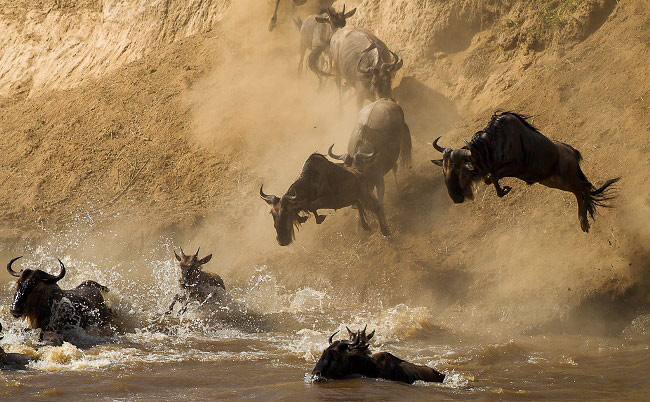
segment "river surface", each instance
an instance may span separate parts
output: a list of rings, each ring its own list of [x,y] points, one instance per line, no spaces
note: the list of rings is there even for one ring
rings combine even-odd
[[[184,314],[163,314],[176,291],[178,274],[170,242],[163,239],[158,246],[141,256],[146,266],[136,269],[124,263],[115,264],[97,257],[80,258],[64,254],[63,249],[78,244],[71,236],[25,250],[22,267],[56,267],[54,255],[62,255],[69,272],[60,284],[67,289],[90,277],[112,289],[106,297],[117,318],[114,333],[72,333],[61,347],[41,344],[35,331],[26,330],[27,324],[8,314],[15,283],[8,274],[0,288],[0,319],[4,327],[1,345],[6,352],[23,353],[33,359],[24,370],[5,368],[0,377],[1,400],[23,400],[30,398],[77,400],[212,400],[217,399],[306,400],[489,399],[528,400],[567,399],[650,399],[650,315],[638,315],[618,336],[600,337],[539,331],[534,335],[513,334],[509,336],[461,332],[438,318],[427,306],[400,304],[385,306],[380,303],[364,306],[346,304],[337,296],[329,295],[327,289],[284,287],[279,277],[265,265],[254,266],[254,276],[233,283],[224,277],[228,290],[221,305],[191,305]],[[328,336],[337,330],[367,326],[376,331],[371,351],[388,351],[405,360],[434,367],[448,376],[442,384],[417,383],[413,385],[364,378],[317,382],[309,375],[326,344]]]

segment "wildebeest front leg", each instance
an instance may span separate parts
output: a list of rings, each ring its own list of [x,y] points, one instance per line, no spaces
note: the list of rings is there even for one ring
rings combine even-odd
[[[170,314],[173,310],[173,308],[177,302],[181,301],[183,297],[181,294],[176,294],[178,295],[175,295],[173,300],[165,314]]]
[[[315,218],[317,224],[320,224],[325,220],[326,216],[324,215],[319,215],[317,211],[318,209],[322,209],[327,208],[326,204],[327,200],[323,198],[317,198],[310,203],[309,208],[309,212],[313,214]]]
[[[503,189],[499,184],[498,179],[493,179],[493,184],[496,190],[498,198],[499,197],[503,197],[508,194],[511,190],[511,186],[503,186]]]
[[[377,182],[376,186],[377,190],[377,198],[379,202],[379,204],[383,206],[383,201],[385,190],[385,183],[383,177],[380,177]]]

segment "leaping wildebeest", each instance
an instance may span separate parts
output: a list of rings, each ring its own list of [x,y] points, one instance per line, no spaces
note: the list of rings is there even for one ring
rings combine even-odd
[[[331,6],[336,0],[314,0],[310,3],[314,3],[312,8],[314,11],[319,10],[323,10]],[[268,28],[269,31],[273,31],[276,25],[277,21],[277,14],[279,6],[281,0],[276,0],[276,3],[274,9]],[[292,0],[292,7],[300,6],[304,5],[309,0]]]
[[[198,258],[200,247],[194,255],[185,255],[182,249],[180,257],[174,250],[174,255],[179,264],[181,271],[181,276],[179,279],[179,284],[182,292],[176,295],[173,300],[166,313],[168,314],[172,312],[174,306],[178,301],[183,303],[180,312],[182,313],[186,310],[190,301],[194,301],[198,302],[202,305],[209,301],[216,302],[221,301],[220,292],[219,288],[225,291],[225,286],[221,277],[217,274],[207,273],[202,271],[202,267],[211,260],[212,254],[200,259]]]
[[[361,225],[366,230],[370,230],[366,218],[366,210],[374,213],[378,220],[382,234],[386,236],[390,235],[381,204],[370,191],[364,175],[355,169],[331,162],[323,155],[314,152],[306,161],[298,178],[281,198],[274,195],[268,195],[263,192],[263,185],[260,189],[260,197],[272,207],[271,211],[277,236],[278,245],[284,246],[289,245],[295,237],[294,228],[307,221],[309,212],[314,215],[317,224],[322,223],[326,217],[318,214],[318,209],[338,209],[354,205],[358,209]],[[375,156],[367,155],[370,160]],[[307,216],[300,215],[305,212]]]
[[[307,17],[304,22],[299,19],[294,20],[300,31],[300,61],[298,71],[300,77],[304,66],[304,57],[307,50],[312,50],[319,47],[324,47],[323,55],[327,57],[327,61],[332,59],[327,47],[334,32],[346,26],[346,20],[355,14],[356,8],[346,13],[344,4],[342,12],[337,12],[331,8],[327,8],[322,14],[314,14]],[[322,87],[322,81],[323,77],[319,74],[317,74],[319,81],[319,91]]]
[[[372,101],[378,98],[390,98],[392,94],[392,79],[395,74],[403,65],[403,60],[394,52],[389,49],[384,42],[368,31],[359,28],[347,27],[338,30],[332,36],[329,45],[323,45],[313,50],[309,56],[308,61],[310,69],[318,75],[327,76],[333,76],[339,91],[339,97],[342,101],[343,83],[344,79],[347,86],[354,87],[356,91],[357,106],[360,110],[365,99]],[[332,59],[332,73],[325,72],[320,69],[318,63],[321,53],[329,48]]]
[[[55,276],[41,270],[24,269],[19,272],[12,270],[12,264],[21,257],[16,257],[8,263],[7,270],[13,276],[18,278],[17,285],[10,311],[15,318],[26,317],[31,327],[46,331],[59,332],[76,326],[86,329],[90,327],[103,327],[108,323],[111,317],[111,311],[106,305],[101,292],[108,292],[108,288],[92,280],[85,281],[75,288],[70,290],[62,290],[56,283],[65,277],[66,270],[64,265],[59,259],[60,269],[59,274]]]
[[[333,144],[328,151],[329,156],[335,159],[343,161],[347,166],[352,166],[363,173],[367,179],[372,192],[376,186],[378,201],[383,204],[384,190],[385,190],[384,177],[391,169],[394,173],[396,182],[396,174],[398,167],[398,157],[403,168],[410,164],[412,143],[409,128],[405,121],[403,110],[394,100],[383,98],[366,106],[360,111],[356,127],[350,138],[348,146],[348,153],[343,155],[337,155],[332,152]],[[372,163],[365,163],[368,154],[377,154]]]
[[[445,181],[451,199],[456,203],[461,203],[466,199],[473,199],[472,184],[482,179],[488,184],[493,184],[499,197],[503,197],[512,189],[508,186],[500,187],[499,180],[505,177],[519,178],[529,184],[539,183],[545,186],[571,192],[575,195],[578,205],[578,217],[583,231],[588,232],[590,227],[587,214],[593,219],[597,206],[608,207],[607,202],[615,197],[608,190],[621,178],[614,178],[607,181],[599,188],[595,188],[582,172],[580,165],[582,157],[579,151],[567,144],[549,139],[542,134],[521,115],[511,112],[495,113],[486,127],[474,135],[471,141],[459,149],[444,148],[438,145],[439,136],[433,143],[433,147],[443,154],[443,159],[431,161],[442,167]]]
[[[416,381],[435,382],[444,382],[445,375],[428,366],[417,365],[403,360],[387,352],[370,353],[368,341],[374,333],[366,337],[364,332],[350,333],[350,339],[333,341],[336,332],[329,337],[329,345],[323,352],[311,374],[318,379],[339,379],[360,376],[371,378],[379,378],[411,384]]]

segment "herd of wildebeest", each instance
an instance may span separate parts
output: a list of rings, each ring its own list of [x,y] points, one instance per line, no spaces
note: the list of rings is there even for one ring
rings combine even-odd
[[[308,66],[318,76],[320,88],[327,77],[333,77],[341,98],[344,89],[355,88],[359,116],[345,154],[336,155],[331,145],[327,156],[315,152],[308,157],[298,178],[282,197],[266,194],[260,187],[260,197],[270,205],[278,244],[287,247],[295,238],[294,228],[305,223],[312,213],[318,225],[326,219],[317,210],[352,207],[357,209],[361,226],[369,231],[368,211],[375,215],[383,235],[390,236],[389,226],[384,215],[384,176],[392,171],[395,176],[399,166],[408,167],[411,161],[411,135],[401,106],[391,98],[392,77],[404,65],[401,58],[368,30],[347,26],[347,19],[355,14],[356,8],[346,12],[345,5],[340,13],[329,6],[303,20],[295,20],[300,32],[300,59],[299,72],[303,70],[305,52],[309,51]],[[511,187],[499,185],[499,180],[505,177],[519,178],[529,184],[537,183],[573,193],[577,199],[580,227],[586,233],[589,229],[588,215],[593,219],[596,207],[605,206],[614,196],[608,191],[618,178],[608,180],[599,188],[595,188],[580,169],[581,154],[571,146],[545,137],[519,113],[494,113],[487,125],[457,150],[439,146],[439,137],[433,141],[433,147],[443,158],[431,161],[441,167],[448,193],[455,204],[473,198],[473,184],[479,181],[494,185],[497,195],[502,198],[511,191]],[[17,272],[12,267],[18,257],[8,262],[7,271],[18,279],[10,312],[16,318],[27,318],[31,328],[40,329],[41,340],[46,333],[64,334],[70,328],[105,327],[111,322],[111,312],[101,295],[109,289],[89,279],[72,290],[62,290],[57,284],[67,271],[61,260],[59,275],[52,275],[41,270],[24,269]],[[375,333],[366,334],[366,329],[353,331],[348,328],[348,339],[333,341],[334,333],[312,372],[315,377],[330,379],[361,376],[412,383],[416,380],[442,382],[445,376],[432,368],[406,362],[388,353],[370,353],[369,342]],[[219,302],[226,287],[219,275],[202,272],[202,266],[211,260],[212,255],[199,259],[199,252],[188,256],[181,250],[181,255],[173,252],[181,271],[179,292],[165,313],[172,313],[176,304],[182,304],[177,314],[183,314],[190,302]],[[2,354],[6,362],[20,361],[19,357]],[[277,5],[269,29],[276,25]],[[293,0],[296,6],[306,1]],[[367,99],[373,103],[362,106]]]

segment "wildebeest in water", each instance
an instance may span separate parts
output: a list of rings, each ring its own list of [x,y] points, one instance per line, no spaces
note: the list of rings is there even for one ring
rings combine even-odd
[[[106,305],[101,292],[108,292],[108,288],[92,280],[85,281],[75,288],[70,290],[62,290],[57,284],[67,273],[64,265],[59,259],[60,269],[59,274],[55,276],[41,270],[24,269],[19,272],[12,270],[12,264],[21,257],[16,257],[8,263],[7,270],[13,276],[18,278],[16,289],[10,311],[15,318],[27,317],[31,328],[57,332],[78,326],[85,329],[92,327],[101,327],[107,324],[111,317],[111,311]]]
[[[335,159],[343,161],[348,166],[352,166],[365,174],[372,192],[376,186],[378,199],[383,205],[384,189],[384,177],[391,169],[395,176],[395,183],[399,157],[402,167],[406,167],[410,164],[412,143],[409,128],[405,121],[403,109],[393,100],[383,98],[364,107],[359,114],[357,125],[350,138],[348,146],[348,153],[343,155],[337,155],[332,152],[333,144],[328,151],[329,156]],[[366,163],[367,155],[377,153],[372,163]]]
[[[588,232],[590,227],[587,214],[593,219],[597,206],[608,207],[607,201],[614,198],[608,190],[620,178],[614,178],[607,181],[599,188],[595,188],[582,172],[580,165],[582,157],[579,151],[567,144],[549,139],[543,135],[522,116],[510,111],[493,115],[487,126],[475,134],[470,142],[460,149],[444,148],[438,145],[439,136],[433,143],[433,147],[443,154],[443,159],[431,161],[442,167],[446,185],[450,196],[455,203],[462,203],[466,198],[473,199],[472,184],[482,179],[487,184],[493,184],[499,197],[503,197],[510,192],[511,188],[507,186],[501,187],[498,180],[505,177],[519,178],[529,184],[539,183],[545,186],[571,192],[575,195],[578,205],[578,217],[583,231]]]
[[[292,184],[284,195],[280,198],[274,195],[268,195],[263,192],[263,185],[260,189],[260,197],[272,207],[271,211],[279,245],[284,246],[289,245],[295,237],[294,228],[303,223],[309,218],[300,213],[312,213],[315,217],[317,225],[322,223],[326,217],[318,214],[318,209],[338,209],[354,205],[358,209],[361,225],[366,230],[371,230],[366,220],[366,210],[374,213],[378,219],[382,234],[386,236],[390,234],[384,215],[382,206],[369,190],[365,177],[355,169],[346,167],[342,164],[335,164],[322,155],[314,152],[306,161],[298,179]],[[370,160],[374,155],[369,155]]]
[[[430,367],[412,364],[386,352],[370,354],[368,341],[373,337],[374,331],[369,335],[365,335],[365,327],[363,332],[359,331],[355,333],[347,329],[350,335],[349,340],[342,340],[332,341],[337,332],[328,337],[329,345],[323,352],[311,374],[318,379],[340,379],[361,376],[371,378],[379,378],[411,384],[416,381],[435,382],[442,382],[446,376]]]
[[[220,289],[225,291],[225,286],[221,277],[216,274],[203,272],[202,267],[211,260],[212,254],[200,259],[198,258],[200,247],[194,255],[185,255],[182,249],[180,257],[174,250],[174,255],[179,264],[181,271],[181,275],[179,279],[179,284],[181,288],[181,292],[175,296],[167,311],[168,314],[172,312],[174,306],[178,301],[183,303],[180,312],[182,313],[186,310],[190,301],[196,301],[202,305],[208,302],[221,302]]]

